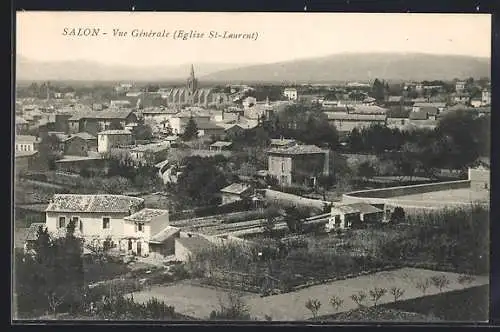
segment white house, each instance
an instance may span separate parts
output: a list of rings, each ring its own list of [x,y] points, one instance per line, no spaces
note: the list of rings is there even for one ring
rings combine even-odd
[[[149,255],[149,240],[158,232],[168,226],[168,211],[164,210],[144,208],[144,199],[121,195],[88,195],[66,194],[55,194],[46,210],[46,225],[49,232],[53,236],[64,236],[70,221],[75,221],[75,235],[83,238],[86,244],[95,244],[100,245],[109,236],[117,249],[122,252],[144,256]]]
[[[29,152],[38,151],[38,147],[40,142],[40,139],[34,136],[26,135],[17,135],[15,138],[15,151],[19,151],[17,152],[24,151]]]
[[[104,153],[108,152],[113,148],[126,145],[132,145],[133,141],[132,133],[127,130],[107,130],[98,133],[98,153]]]
[[[384,213],[383,210],[377,208],[372,205],[365,203],[352,203],[354,204],[339,205],[331,207],[331,215],[324,229],[328,232],[337,229],[343,229],[350,228],[359,224],[364,224],[382,222],[384,217]]]
[[[283,94],[290,100],[297,100],[298,98],[298,94],[297,89],[293,88],[285,88]]]
[[[466,86],[466,82],[464,81],[457,81],[455,85],[455,91],[458,92],[463,92],[465,90]]]
[[[484,89],[481,96],[482,104],[481,106],[486,106],[491,104],[491,91],[488,89]]]

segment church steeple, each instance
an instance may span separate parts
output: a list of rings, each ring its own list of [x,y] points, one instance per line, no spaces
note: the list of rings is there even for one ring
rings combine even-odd
[[[195,76],[194,70],[194,66],[192,64],[191,66],[190,75],[188,79],[187,80],[187,88],[190,94],[192,95],[197,89],[197,80]]]

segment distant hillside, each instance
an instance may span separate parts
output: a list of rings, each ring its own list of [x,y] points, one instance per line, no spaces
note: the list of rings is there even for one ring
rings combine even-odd
[[[379,53],[377,54],[341,54],[325,57],[258,65],[211,63],[202,63],[194,64],[196,75],[202,84],[208,82],[284,82],[311,83],[353,81],[365,81],[377,78],[389,80],[431,80],[438,79],[447,80],[455,78],[479,77],[490,76],[490,60],[485,58],[478,58],[463,56],[448,56],[421,54],[409,54]],[[163,66],[138,67],[130,66],[113,66],[89,61],[41,62],[32,60],[21,56],[17,58],[16,69],[17,80],[24,81],[57,80],[78,81],[158,81],[185,80],[189,74],[190,64],[171,66],[167,64]]]
[[[75,61],[47,62],[35,61],[21,56],[16,59],[16,79],[22,81],[40,81],[44,80],[63,81],[125,81],[129,80],[134,81],[163,81],[184,80],[188,77],[190,69],[190,64],[171,66],[167,64],[163,66],[135,67],[131,66],[113,66],[91,61]],[[195,72],[198,77],[217,71],[244,66],[240,64],[200,63],[195,65]]]
[[[260,81],[275,82],[295,82],[299,83],[368,80],[379,78],[389,80],[450,80],[456,78],[463,78],[472,77],[477,78],[490,76],[490,60],[486,58],[479,58],[463,56],[443,55],[413,54],[378,53],[376,54],[341,54],[325,57],[275,63],[271,64],[256,65],[224,70],[206,75],[200,79],[206,81],[229,81],[256,82]]]

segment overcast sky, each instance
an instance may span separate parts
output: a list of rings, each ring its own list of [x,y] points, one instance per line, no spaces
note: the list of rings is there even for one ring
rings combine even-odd
[[[16,39],[17,54],[35,60],[49,61],[68,60],[83,60],[96,61],[107,64],[122,64],[138,66],[169,65],[192,63],[267,63],[348,52],[416,52],[438,54],[451,54],[490,57],[491,49],[491,16],[483,14],[371,14],[309,13],[176,13],[112,12],[19,12],[17,16]],[[116,38],[112,36],[112,29],[127,31],[138,29],[158,31],[193,30],[207,34],[211,31],[241,33],[259,32],[258,40],[216,40],[207,38],[195,40],[174,40],[170,38]],[[93,37],[70,37],[61,35],[64,28],[95,27],[107,32],[107,36]]]

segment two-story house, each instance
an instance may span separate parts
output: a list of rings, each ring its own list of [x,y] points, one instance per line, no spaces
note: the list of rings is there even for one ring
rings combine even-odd
[[[143,237],[142,232],[146,229],[134,222],[125,219],[144,208],[144,199],[121,195],[93,195],[71,194],[56,194],[50,202],[46,210],[46,225],[49,232],[53,236],[64,236],[68,225],[72,220],[75,224],[75,235],[83,238],[86,244],[96,242],[99,244],[109,236],[117,248],[142,255],[147,255],[147,251],[143,250],[140,243],[138,250],[137,244]]]
[[[322,149],[313,145],[295,145],[282,148],[271,148],[268,152],[268,174],[276,178],[280,185],[286,186],[295,185],[302,185],[315,186],[317,182],[317,178],[321,176],[329,176],[329,150]]]
[[[133,137],[131,132],[127,130],[107,130],[98,133],[97,137],[98,151],[100,153],[108,153],[111,149],[116,148],[122,146],[133,145]]]
[[[137,122],[137,117],[130,109],[120,110],[91,111],[89,112],[83,112],[73,115],[68,121],[69,129],[69,133],[86,132],[96,136],[99,132],[111,129],[123,129],[129,123]]]
[[[15,151],[19,151],[29,152],[38,151],[38,147],[40,143],[40,139],[34,136],[28,135],[17,135],[15,138]]]

